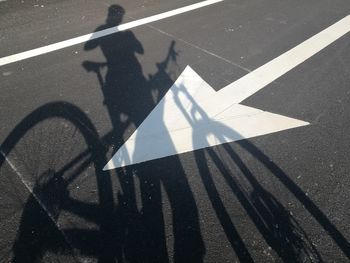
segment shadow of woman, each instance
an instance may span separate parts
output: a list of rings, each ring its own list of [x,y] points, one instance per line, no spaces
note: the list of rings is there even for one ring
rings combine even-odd
[[[104,79],[100,73],[99,79],[104,99],[104,104],[106,105],[113,127],[113,140],[117,149],[123,141],[123,134],[128,125],[133,124],[138,126],[154,103],[149,93],[150,89],[149,85],[142,72],[142,68],[135,54],[144,54],[143,46],[135,36],[132,31],[127,30],[115,33],[108,36],[91,40],[85,44],[84,50],[87,51],[100,47],[100,48],[107,62],[100,63],[85,61],[82,65],[89,71],[94,71],[98,73],[100,68],[107,67],[107,72]],[[106,23],[98,27],[95,31],[99,31],[113,27],[117,27],[122,21],[125,12],[124,8],[118,5],[109,6]]]
[[[173,224],[174,246],[174,262],[183,262],[188,260],[192,262],[202,262],[204,253],[204,247],[200,231],[196,204],[184,171],[178,157],[173,157],[164,162],[157,162],[157,167],[142,164],[136,166],[120,168],[116,170],[120,186],[118,193],[118,205],[115,210],[119,213],[118,218],[121,218],[123,231],[122,236],[125,236],[121,249],[124,257],[128,262],[169,262],[169,257],[164,223],[162,187],[168,196],[170,204]],[[86,51],[99,47],[106,58],[106,62],[98,63],[84,60],[83,65],[85,69],[96,73],[101,87],[104,99],[112,125],[112,138],[114,149],[118,149],[124,142],[125,133],[131,126],[138,127],[174,82],[168,69],[169,62],[176,62],[175,42],[171,43],[168,54],[162,63],[157,63],[158,71],[148,79],[144,77],[142,67],[135,54],[144,54],[144,50],[142,45],[132,32],[127,30],[118,32],[109,36],[90,40],[84,45]],[[96,31],[118,26],[122,21],[125,11],[120,5],[113,5],[109,7],[106,21],[104,25],[98,27]],[[107,72],[104,78],[99,70],[107,66]],[[138,205],[136,198],[140,194],[141,205]],[[159,94],[155,99],[152,94]],[[135,187],[138,181],[139,188]]]

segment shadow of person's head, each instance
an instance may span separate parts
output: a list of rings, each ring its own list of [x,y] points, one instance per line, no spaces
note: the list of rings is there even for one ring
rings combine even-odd
[[[125,10],[122,6],[118,5],[111,5],[108,9],[107,19],[106,20],[106,24],[107,24],[111,26],[115,26],[119,25],[122,22],[124,14],[125,14]]]

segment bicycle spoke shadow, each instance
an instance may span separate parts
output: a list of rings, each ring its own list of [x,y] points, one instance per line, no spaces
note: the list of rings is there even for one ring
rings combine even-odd
[[[41,261],[50,262],[44,255],[47,250],[72,254],[72,249],[68,236],[58,227],[58,223],[66,223],[59,221],[62,210],[71,202],[70,195],[79,195],[79,187],[85,186],[91,179],[83,176],[82,173],[88,173],[89,164],[94,164],[97,174],[97,180],[100,180],[99,185],[110,185],[107,177],[101,176],[102,169],[105,162],[105,149],[99,140],[97,132],[89,119],[77,106],[64,102],[53,102],[40,107],[22,120],[1,145],[0,168],[4,171],[8,165],[14,171],[13,176],[18,176],[25,187],[24,191],[31,191],[26,203],[22,207],[15,198],[9,199],[6,205],[10,217],[22,210],[18,232],[13,247],[13,262],[37,262]],[[102,191],[98,191],[100,200],[107,200],[108,188],[104,187]],[[10,187],[17,188],[17,183],[12,184],[2,184],[1,188]],[[79,196],[86,200],[92,196]],[[108,203],[113,205],[113,201]]]

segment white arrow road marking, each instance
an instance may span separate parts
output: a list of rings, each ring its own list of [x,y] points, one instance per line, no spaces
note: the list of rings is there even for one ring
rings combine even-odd
[[[206,111],[211,109],[216,105],[208,104],[201,104],[197,97],[207,96],[212,97],[218,94],[195,72],[188,66],[151,113],[107,164],[104,170],[111,169],[182,153],[221,144],[301,126],[309,123],[274,114],[238,104],[233,104],[224,111],[214,117],[207,116]]]
[[[220,90],[216,92],[195,72],[188,66],[155,108],[127,141],[116,153],[106,165],[103,170],[112,169],[208,147],[298,127],[308,125],[309,123],[256,109],[238,104],[284,74],[329,45],[350,31],[350,16],[348,16],[283,54]]]
[[[133,28],[153,22],[167,18],[184,13],[207,6],[224,1],[225,0],[207,0],[201,2],[190,5],[155,15],[130,22],[114,27],[81,36],[70,39],[56,43],[34,49],[26,51],[5,57],[0,58],[0,66],[1,66],[19,61],[51,52],[75,45],[86,42],[86,41],[102,37]]]

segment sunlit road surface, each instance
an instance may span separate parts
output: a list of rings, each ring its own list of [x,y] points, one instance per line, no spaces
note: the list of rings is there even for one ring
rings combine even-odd
[[[232,1],[228,0],[188,1],[71,1],[18,1],[0,1],[0,248],[0,262],[281,262],[350,262],[349,146],[350,142],[350,70],[350,6],[348,1],[311,1],[300,3],[293,1]]]

